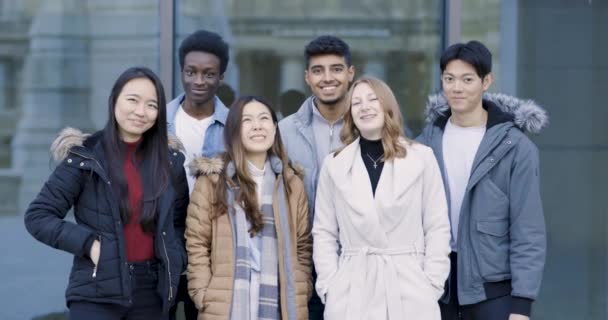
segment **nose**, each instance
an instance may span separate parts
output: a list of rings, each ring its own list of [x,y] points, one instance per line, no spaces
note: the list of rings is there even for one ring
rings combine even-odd
[[[327,82],[331,82],[329,81],[333,80],[332,73],[331,74],[330,70],[325,70],[324,72],[323,70],[322,81]]]
[[[249,130],[253,130],[255,131],[260,129],[261,127],[260,122],[259,120],[254,118],[255,119],[251,119],[248,125]]]
[[[462,91],[462,87],[463,85],[461,81],[457,79],[458,80],[455,80],[453,85],[452,86],[452,90],[458,92]]]
[[[202,74],[196,74],[194,78],[194,84],[198,86],[202,85],[204,81],[204,75]]]
[[[140,117],[143,117],[145,113],[145,107],[144,103],[138,103],[135,107],[135,108],[133,112],[136,115]]]

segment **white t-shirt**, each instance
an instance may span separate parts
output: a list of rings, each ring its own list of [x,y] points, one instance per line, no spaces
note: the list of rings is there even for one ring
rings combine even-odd
[[[193,190],[194,184],[196,180],[190,173],[188,166],[195,157],[202,155],[202,150],[205,138],[206,129],[210,126],[212,120],[212,116],[199,120],[187,114],[183,109],[181,104],[175,117],[176,135],[181,141],[185,148],[185,159],[184,166],[186,170],[189,190],[190,194]]]
[[[450,244],[452,251],[456,251],[456,247],[460,211],[464,195],[469,179],[473,163],[478,149],[486,130],[485,124],[481,126],[473,127],[461,127],[452,123],[452,119],[449,118],[445,127],[442,143],[443,159],[446,172],[450,196],[450,217],[452,238]]]

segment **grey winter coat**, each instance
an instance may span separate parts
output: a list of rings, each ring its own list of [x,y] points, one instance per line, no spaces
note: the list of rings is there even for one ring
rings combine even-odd
[[[529,315],[531,303],[538,295],[544,268],[546,249],[546,236],[543,212],[539,189],[539,166],[538,149],[523,132],[538,133],[548,123],[546,112],[531,101],[524,101],[501,94],[484,94],[483,106],[488,112],[486,132],[481,142],[474,161],[460,211],[459,216],[457,255],[458,300],[462,306],[509,294],[513,297],[512,312]],[[430,96],[426,110],[428,123],[417,140],[431,147],[436,155],[442,174],[448,200],[450,195],[442,152],[442,139],[446,123],[451,114],[444,95]],[[446,293],[441,301],[447,302],[450,298]]]
[[[289,158],[295,165],[304,169],[304,179],[305,189],[308,199],[310,211],[309,215],[311,224],[314,216],[315,198],[320,169],[318,163],[317,151],[315,145],[315,140],[312,126],[314,102],[313,95],[305,100],[299,110],[295,113],[278,122],[282,140]]]

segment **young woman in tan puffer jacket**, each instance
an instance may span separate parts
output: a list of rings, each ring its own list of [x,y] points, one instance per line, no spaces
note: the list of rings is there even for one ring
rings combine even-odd
[[[188,257],[187,277],[190,296],[199,310],[199,319],[242,319],[243,314],[252,319],[308,319],[307,303],[312,291],[311,275],[311,255],[312,245],[307,200],[302,181],[288,161],[281,142],[276,115],[270,106],[259,97],[242,97],[233,104],[226,121],[225,134],[226,153],[221,158],[196,158],[190,165],[190,173],[197,177],[188,210],[186,233]],[[239,213],[246,218],[247,229],[239,228]],[[275,286],[263,286],[266,280],[274,278]],[[275,220],[268,225],[268,216],[262,216],[265,211]],[[264,185],[262,181],[267,181],[269,169],[272,175],[270,182]],[[265,261],[275,261],[274,266],[265,265]],[[272,190],[263,196],[263,190]],[[244,246],[247,254],[242,256]],[[267,238],[268,233],[275,236]],[[273,245],[265,245],[270,241]]]

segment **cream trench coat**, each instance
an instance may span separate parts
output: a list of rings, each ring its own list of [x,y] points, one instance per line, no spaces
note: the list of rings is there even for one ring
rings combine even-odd
[[[444,292],[444,284],[450,269],[449,252],[450,230],[445,193],[438,165],[431,149],[415,142],[410,144],[403,140],[407,153],[406,158],[397,158],[385,163],[379,180],[374,198],[369,177],[361,156],[358,138],[335,156],[331,154],[325,159],[320,175],[317,193],[313,231],[313,258],[317,273],[316,289],[325,305],[325,319],[386,319],[391,320],[414,319],[440,319],[438,300]]]

